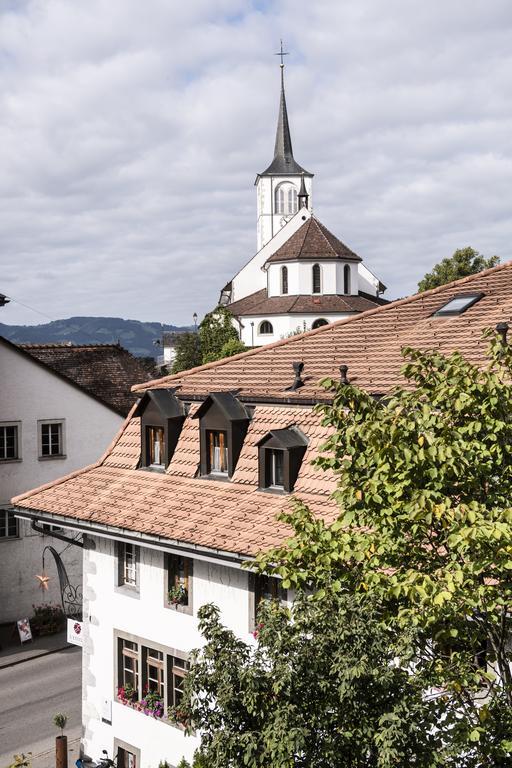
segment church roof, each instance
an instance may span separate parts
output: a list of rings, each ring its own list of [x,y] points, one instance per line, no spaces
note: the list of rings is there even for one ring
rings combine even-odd
[[[232,314],[237,317],[253,315],[258,316],[265,316],[285,314],[313,314],[317,315],[337,313],[349,314],[363,312],[387,302],[376,297],[368,297],[357,295],[338,295],[334,294],[322,295],[290,295],[276,296],[267,298],[267,291],[265,288],[232,303],[227,307]]]
[[[345,261],[356,262],[363,260],[351,250],[325,227],[319,220],[312,216],[268,259],[266,263],[273,262],[304,260],[322,260],[341,259]]]
[[[279,112],[273,160],[266,170],[259,174],[260,176],[279,175],[299,175],[303,173],[308,177],[312,177],[313,175],[301,167],[294,159],[289,124],[286,102],[284,83],[284,67],[282,64],[281,69],[281,88]]]

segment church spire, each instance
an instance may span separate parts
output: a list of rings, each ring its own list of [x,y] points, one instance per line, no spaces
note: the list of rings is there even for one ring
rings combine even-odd
[[[270,166],[259,176],[272,175],[298,175],[303,173],[308,176],[313,176],[303,169],[294,159],[289,124],[286,101],[284,79],[284,66],[283,57],[289,53],[283,51],[282,40],[281,42],[281,49],[278,54],[281,58],[280,68],[281,72],[281,87],[279,111],[273,160]]]

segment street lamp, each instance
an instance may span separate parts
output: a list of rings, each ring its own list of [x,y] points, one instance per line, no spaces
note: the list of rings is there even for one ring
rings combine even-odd
[[[251,342],[251,346],[254,347],[254,321],[251,321],[251,337],[252,341]]]
[[[196,312],[194,312],[193,316],[195,331],[197,334],[197,322],[198,316]]]

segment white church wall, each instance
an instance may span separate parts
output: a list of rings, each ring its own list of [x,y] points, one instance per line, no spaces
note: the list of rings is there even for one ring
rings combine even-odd
[[[321,318],[326,320],[330,323],[353,315],[349,313],[327,314],[317,313],[319,314],[307,314],[256,316],[243,317],[242,340],[246,346],[260,346],[281,340],[296,332],[302,332],[310,330],[314,321]],[[266,320],[272,324],[273,332],[270,334],[264,334],[260,333],[260,329],[261,323]]]
[[[83,651],[83,750],[89,757],[98,758],[104,748],[112,755],[115,738],[140,750],[141,758],[138,768],[156,768],[162,759],[176,766],[183,756],[190,761],[199,739],[185,736],[181,729],[153,718],[115,701],[118,682],[115,678],[117,634],[130,635],[136,639],[186,653],[204,644],[198,629],[197,610],[203,604],[213,602],[220,607],[222,621],[240,637],[250,643],[248,573],[236,568],[195,559],[192,580],[193,616],[164,606],[165,592],[164,552],[145,548],[140,550],[138,591],[115,587],[117,570],[115,541],[97,537],[87,537],[91,544],[84,551],[84,623],[85,639]],[[105,712],[111,709],[111,725],[102,721]]]
[[[358,265],[358,270],[359,290],[370,294],[376,296],[378,295],[379,287],[379,280],[361,261]]]
[[[273,239],[266,244],[240,271],[232,280],[232,301],[237,301],[265,287],[267,279],[265,274],[262,270],[263,266],[273,253],[275,253],[297,230],[307,219],[311,217],[311,211],[303,208],[275,235]]]
[[[298,194],[300,186],[300,179],[296,176],[276,176],[272,177],[264,176],[259,176],[256,183],[257,201],[257,248],[259,252],[283,227],[283,214],[275,212],[275,193],[280,184],[286,183],[293,184]],[[305,176],[305,185],[309,196],[308,203],[309,210],[312,210],[312,179]]]

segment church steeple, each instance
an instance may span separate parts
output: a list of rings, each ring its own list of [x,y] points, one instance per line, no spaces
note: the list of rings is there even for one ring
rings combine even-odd
[[[281,52],[277,55],[281,55],[281,86],[279,112],[277,127],[273,161],[263,173],[259,174],[260,176],[281,175],[299,175],[303,173],[308,176],[313,176],[303,168],[294,160],[286,101],[284,79],[284,69],[283,56],[287,54],[283,51],[281,42]]]

